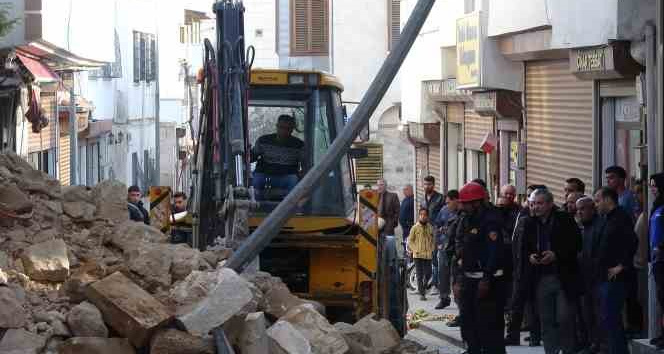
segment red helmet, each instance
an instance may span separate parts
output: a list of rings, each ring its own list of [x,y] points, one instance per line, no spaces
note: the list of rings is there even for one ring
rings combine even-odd
[[[459,194],[459,202],[469,202],[479,200],[484,200],[486,197],[486,190],[479,183],[471,182],[466,184],[460,189]]]

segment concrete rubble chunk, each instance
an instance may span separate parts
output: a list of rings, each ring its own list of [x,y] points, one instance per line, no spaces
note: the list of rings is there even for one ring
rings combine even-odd
[[[233,270],[227,268],[223,268],[217,271],[217,277],[215,286],[209,292],[205,298],[182,311],[178,311],[178,320],[189,333],[198,336],[206,336],[212,329],[221,325],[233,316],[240,312],[245,305],[252,300],[252,294],[245,279],[236,274]]]
[[[200,270],[209,269],[210,267],[202,256],[200,251],[191,248],[183,244],[177,244],[175,245],[169,244],[172,256],[172,265],[170,270],[173,281],[184,280],[193,270]]]
[[[95,205],[82,201],[75,201],[73,202],[64,202],[62,205],[64,213],[70,217],[75,221],[81,221],[90,222],[95,220],[95,213],[96,209]]]
[[[378,353],[385,353],[400,344],[400,337],[397,331],[387,319],[374,320],[375,314],[369,314],[353,325],[355,328],[363,330],[369,333],[374,350]]]
[[[2,286],[0,289],[0,328],[19,328],[25,325],[27,317],[23,307],[24,303],[24,299],[21,299],[12,288]]]
[[[17,213],[18,214],[27,213],[31,211],[33,207],[33,204],[26,194],[23,193],[16,185],[12,184],[7,184],[5,185],[0,185],[0,208]]]
[[[434,354],[438,354],[437,348],[432,351],[429,350],[424,346],[416,342],[406,339],[402,339],[398,345],[388,352],[390,354]]]
[[[9,329],[0,342],[0,353],[13,354],[38,354],[45,347],[47,339],[46,337],[32,333],[21,328],[22,329]]]
[[[170,291],[170,298],[176,305],[180,309],[185,308],[203,299],[215,285],[217,278],[217,272],[192,271],[184,280],[177,283]]]
[[[356,327],[347,323],[339,322],[334,324],[334,326],[342,335],[346,341],[350,349],[349,354],[373,354],[372,342],[369,333],[365,329]]]
[[[172,282],[172,278],[170,272],[172,264],[172,258],[171,245],[165,244],[152,244],[144,243],[136,248],[125,252],[126,264],[129,269],[140,277],[147,287],[149,291],[154,291],[160,288],[169,288]]]
[[[108,220],[118,223],[126,222],[129,219],[126,200],[127,190],[125,185],[117,181],[105,180],[95,186],[93,190],[93,195],[95,200],[96,208],[95,217]]]
[[[73,186],[66,186],[62,187],[62,193],[64,201],[69,202],[84,202],[92,204],[96,203],[95,202],[95,198],[93,193],[93,189],[86,186],[77,185]]]
[[[126,338],[110,338],[88,337],[74,337],[60,344],[58,348],[60,354],[134,354],[137,353]]]
[[[82,303],[72,308],[67,317],[67,323],[75,336],[84,337],[108,337],[108,330],[103,320],[101,312],[95,306],[88,302],[82,302]]]
[[[285,284],[281,282],[275,283],[264,293],[265,303],[265,312],[274,319],[279,319],[284,315],[292,308],[304,304],[305,301],[293,295]]]
[[[269,353],[269,343],[266,326],[267,322],[263,312],[255,312],[247,315],[244,321],[243,330],[240,337],[240,349],[242,354],[254,354]]]
[[[278,321],[267,330],[267,334],[270,342],[270,354],[313,354],[309,341],[290,323],[285,321]]]
[[[85,292],[88,300],[100,310],[106,323],[122,336],[128,338],[133,345],[140,348],[148,344],[149,339],[156,329],[166,324],[172,317],[167,308],[120,272],[116,272],[103,279],[89,285]]]
[[[145,243],[163,243],[165,244],[169,242],[169,237],[156,228],[145,224],[132,221],[127,221],[115,227],[115,231],[110,238],[109,243],[114,246],[125,252],[135,249]],[[125,213],[127,213],[126,206],[125,204]]]
[[[174,329],[159,330],[151,339],[150,354],[215,354],[216,352],[213,340],[211,338],[207,339],[193,336],[185,332]]]
[[[5,252],[0,250],[0,268],[4,269],[6,270],[10,268],[10,261],[9,256]]]
[[[56,239],[33,245],[26,249],[21,258],[27,275],[34,280],[49,281],[58,282],[65,281],[69,275],[69,260],[67,254],[67,246],[62,239]]]
[[[328,322],[326,318],[316,311],[312,304],[303,304],[295,307],[289,310],[279,321],[285,321],[291,323],[308,341],[311,347],[312,353],[319,354],[343,354],[348,352],[349,348],[342,334],[333,326]]]

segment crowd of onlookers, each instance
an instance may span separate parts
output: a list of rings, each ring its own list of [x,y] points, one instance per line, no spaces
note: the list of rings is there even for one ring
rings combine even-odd
[[[647,304],[647,282],[650,274],[654,277],[659,305],[664,303],[664,250],[664,201],[664,174],[652,175],[648,182],[655,201],[648,212],[642,185],[636,180],[629,189],[625,168],[614,166],[605,169],[606,185],[590,193],[581,179],[573,178],[564,181],[564,196],[560,204],[555,204],[553,192],[544,185],[528,186],[525,201],[518,203],[516,187],[509,185],[503,186],[494,205],[486,193],[485,205],[501,215],[502,230],[500,279],[509,286],[504,286],[505,345],[521,345],[521,330],[530,330],[530,336],[526,338],[531,346],[543,345],[547,354],[580,352],[595,353],[628,353],[628,338],[643,338],[647,329],[643,315]],[[429,175],[423,179],[423,196],[416,212],[412,185],[404,188],[404,198],[400,204],[395,194],[386,191],[384,180],[377,183],[380,197],[378,212],[383,235],[393,235],[397,223],[402,227],[406,249],[413,261],[418,275],[418,292],[424,301],[427,295],[438,296],[437,310],[450,306],[452,299],[459,305],[459,317],[447,324],[452,327],[463,323],[464,309],[459,300],[464,289],[458,246],[459,220],[464,213],[464,203],[459,203],[459,192],[451,189],[444,196],[435,190],[435,179]],[[659,348],[664,348],[664,337],[660,336],[650,341]],[[432,291],[426,290],[429,279],[436,285]],[[484,180],[473,181],[487,189]]]

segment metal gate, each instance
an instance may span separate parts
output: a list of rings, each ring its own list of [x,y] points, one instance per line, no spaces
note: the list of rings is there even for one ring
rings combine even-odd
[[[593,190],[592,182],[593,170],[593,128],[592,99],[593,85],[592,81],[581,81],[570,73],[568,59],[563,60],[527,62],[526,67],[526,94],[527,130],[526,175],[527,185],[538,184],[545,184],[554,194],[556,201],[561,202],[564,197],[564,180],[573,177],[580,178],[589,186],[588,190]]]

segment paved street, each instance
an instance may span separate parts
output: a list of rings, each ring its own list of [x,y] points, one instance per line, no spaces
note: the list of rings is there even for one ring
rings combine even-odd
[[[410,338],[419,342],[424,345],[436,346],[440,353],[445,353],[458,354],[464,352],[459,328],[448,327],[444,321],[423,321],[417,329],[409,331]],[[409,313],[412,314],[417,310],[422,309],[433,315],[455,315],[459,312],[454,302],[447,308],[443,310],[439,310],[433,309],[439,300],[437,295],[433,296],[428,296],[426,301],[419,301],[419,295],[413,294],[409,290]],[[525,345],[520,346],[508,346],[506,351],[510,354],[544,354],[543,346],[532,348]],[[527,332],[522,332],[522,342],[524,344],[523,338],[527,336]]]

